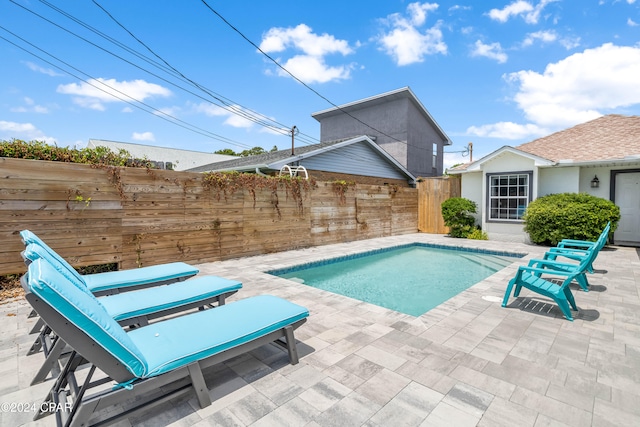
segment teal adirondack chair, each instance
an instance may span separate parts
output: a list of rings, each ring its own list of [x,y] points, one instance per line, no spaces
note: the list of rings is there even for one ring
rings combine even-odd
[[[611,225],[609,221],[596,242],[566,239],[560,242],[557,247],[552,248],[544,254],[543,260],[548,261],[556,261],[558,257],[562,257],[579,262],[578,265],[582,265],[583,261],[588,260],[583,266],[583,272],[578,277],[578,282],[584,291],[588,293],[588,281],[585,272],[594,273],[593,264],[600,251],[605,245],[607,241]],[[556,270],[571,271],[578,266],[575,264],[567,263],[568,265],[561,264],[554,267],[553,262],[543,266]]]
[[[513,296],[518,297],[523,286],[524,287],[554,300],[568,320],[573,321],[570,307],[577,311],[575,300],[569,285],[575,280],[584,289],[588,290],[588,284],[585,272],[598,252],[592,251],[589,255],[584,257],[578,264],[566,263],[550,260],[531,259],[527,266],[520,266],[514,278],[509,281],[501,306],[506,307],[511,291],[515,287]],[[550,276],[560,276],[565,278],[561,284],[551,280]]]
[[[514,289],[513,296],[517,298],[524,287],[549,298],[553,299],[559,307],[564,315],[569,321],[573,321],[570,307],[577,311],[575,300],[569,286],[579,273],[578,271],[571,272],[563,271],[553,271],[553,274],[566,277],[560,285],[540,276],[550,273],[548,269],[529,266],[520,266],[514,278],[509,281],[502,303],[502,307],[506,307],[512,289]]]

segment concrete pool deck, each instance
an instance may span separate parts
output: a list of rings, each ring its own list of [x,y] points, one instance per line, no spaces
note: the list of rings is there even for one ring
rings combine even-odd
[[[119,422],[117,426],[367,426],[563,426],[640,426],[640,319],[640,256],[636,248],[606,247],[599,255],[589,278],[592,288],[587,294],[572,286],[579,310],[573,323],[563,318],[555,303],[525,290],[518,299],[511,298],[508,309],[500,306],[508,280],[514,276],[517,266],[543,254],[544,247],[489,241],[472,241],[427,234],[409,234],[284,252],[199,265],[202,274],[213,274],[242,281],[243,289],[228,301],[266,293],[280,296],[307,307],[311,314],[306,324],[296,331],[301,363],[290,366],[286,352],[271,344],[204,371],[214,404],[201,410],[193,394],[136,417]],[[420,317],[413,317],[269,275],[263,271],[412,242],[422,242],[529,254]],[[39,403],[52,385],[52,379],[30,388],[29,383],[43,359],[41,354],[24,356],[34,337],[26,335],[34,320],[25,318],[30,309],[24,298],[0,305],[0,403]],[[0,426],[55,425],[53,416],[31,423],[32,412],[0,412]]]

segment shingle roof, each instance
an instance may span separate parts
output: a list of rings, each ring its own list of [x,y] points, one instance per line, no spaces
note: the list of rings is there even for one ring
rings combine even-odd
[[[557,162],[563,160],[572,160],[576,162],[587,162],[601,160],[622,159],[628,156],[640,156],[640,116],[625,116],[616,114],[603,116],[599,118],[524,144],[514,147],[519,150]]]
[[[318,150],[322,148],[334,145],[345,140],[339,140],[297,147],[294,148],[294,155],[291,154],[291,148],[247,157],[241,157],[231,160],[213,163],[189,169],[190,172],[201,172],[226,170],[230,170],[243,167],[248,167],[262,165],[267,165],[299,155]]]

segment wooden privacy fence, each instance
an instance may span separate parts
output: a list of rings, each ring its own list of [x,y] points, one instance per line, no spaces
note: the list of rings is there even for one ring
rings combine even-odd
[[[176,261],[199,263],[325,244],[416,232],[418,219],[418,189],[392,186],[358,185],[336,187],[330,182],[318,182],[316,188],[305,191],[298,197],[282,184],[276,192],[270,189],[240,190],[224,194],[204,185],[203,174],[138,168],[100,167],[78,164],[6,158],[0,158],[0,233],[3,243],[0,248],[0,274],[24,272],[24,264],[19,254],[23,248],[18,232],[24,229],[32,230],[75,266],[118,263],[120,268],[130,268]]]
[[[461,196],[461,180],[456,177],[443,176],[443,177],[424,178],[418,182],[417,186],[418,194],[418,230],[422,232],[436,234],[444,234],[449,232],[449,228],[445,226],[441,211],[441,203],[450,198]]]

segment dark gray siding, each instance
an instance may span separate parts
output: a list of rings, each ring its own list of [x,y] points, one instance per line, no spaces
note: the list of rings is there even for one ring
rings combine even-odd
[[[440,176],[443,172],[442,158],[443,144],[443,140],[436,131],[429,123],[425,117],[415,105],[411,104],[408,113],[408,145],[407,168],[415,177]],[[436,168],[433,168],[433,164],[432,160],[434,143],[437,144],[437,150],[438,160]]]
[[[349,108],[349,114],[340,111],[336,111],[319,119],[321,126],[321,141],[330,141],[366,135],[375,138],[375,143],[392,156],[414,176],[440,176],[443,172],[443,139],[438,132],[430,123],[418,106],[412,102],[410,98],[406,97],[368,106],[364,104],[359,109]],[[437,165],[433,168],[433,143],[437,144]],[[363,123],[370,124],[375,130],[368,126]]]
[[[341,112],[321,120],[321,141],[328,141],[365,135],[375,137],[375,142],[404,166],[407,167],[407,153],[406,149],[407,131],[407,117],[410,101],[406,99],[400,99],[350,112],[351,116]],[[353,118],[353,116],[365,123],[370,124],[375,130]]]

